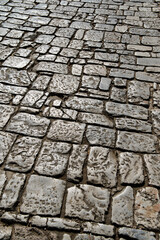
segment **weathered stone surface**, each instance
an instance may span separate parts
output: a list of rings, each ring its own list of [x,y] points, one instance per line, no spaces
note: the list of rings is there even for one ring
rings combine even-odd
[[[156,238],[155,233],[139,229],[137,229],[122,227],[124,228],[120,228],[119,231],[119,235],[122,236],[131,238],[139,240],[156,240]]]
[[[68,69],[67,65],[59,63],[45,62],[42,61],[35,66],[35,70],[38,72],[46,72],[59,73],[66,74],[68,73]]]
[[[119,155],[119,168],[121,179],[121,183],[130,184],[139,184],[143,183],[144,179],[143,168],[143,163],[142,158],[140,155],[133,153],[125,152],[121,152]]]
[[[49,130],[47,137],[53,140],[68,141],[70,141],[76,143],[80,143],[82,140],[85,128],[85,124],[68,121],[58,120],[57,120],[53,122]]]
[[[69,162],[67,172],[67,179],[72,180],[76,182],[79,182],[82,178],[82,173],[84,162],[87,156],[88,152],[88,145],[73,145],[73,149],[69,159]]]
[[[37,116],[31,114],[25,113],[18,113],[13,117],[12,116],[11,120],[8,125],[7,128],[8,131],[12,131],[17,133],[21,133],[27,135],[39,137],[41,137],[45,135],[49,124],[50,122],[51,121],[43,117]]]
[[[107,102],[106,105],[106,109],[107,113],[112,114],[114,116],[126,116],[135,118],[144,119],[146,120],[148,117],[148,111],[147,109],[143,107],[130,104],[124,104],[111,102]]]
[[[152,114],[153,128],[154,131],[159,137],[160,133],[160,109],[154,109],[150,112],[152,112]]]
[[[147,168],[149,180],[149,184],[152,185],[159,187],[160,185],[160,173],[159,175],[160,167],[160,154],[146,154],[145,153],[144,158]]]
[[[113,129],[107,128],[96,126],[89,125],[87,128],[86,135],[86,137],[90,144],[94,145],[98,145],[110,147],[114,147],[115,143],[115,130]]]
[[[42,227],[46,227],[47,226],[47,222],[48,218],[39,216],[33,216],[30,220],[31,225],[33,226]]]
[[[47,97],[47,93],[45,96],[43,91],[33,90],[29,90],[23,99],[21,103],[22,106],[33,107],[34,107],[38,108],[42,106]]]
[[[84,36],[84,40],[95,41],[102,41],[103,36],[103,32],[101,31],[90,30],[86,31],[86,32]]]
[[[80,230],[80,224],[72,220],[59,218],[48,218],[47,226],[50,228],[52,228],[62,230],[62,229],[67,230]]]
[[[100,77],[94,76],[88,76],[84,75],[82,78],[82,87],[90,88],[94,88],[93,89],[98,87],[98,85],[100,81]]]
[[[160,83],[160,74],[154,73],[140,72],[136,72],[136,79],[139,80],[148,82],[152,82],[155,83],[153,82]]]
[[[2,193],[2,191],[4,187],[5,183],[7,179],[6,177],[6,173],[5,172],[1,170],[0,173],[0,196]]]
[[[121,38],[121,34],[116,32],[106,32],[105,34],[104,41],[107,42],[115,43],[119,43]]]
[[[72,97],[70,97],[66,102],[66,106],[72,109],[80,110],[88,112],[98,113],[102,113],[103,109],[103,101],[95,99],[89,98]]]
[[[153,94],[153,101],[154,105],[157,105],[160,109],[160,90],[156,90],[158,91],[154,91]]]
[[[95,59],[106,61],[117,62],[119,59],[119,55],[117,54],[112,54],[104,52],[95,52]]]
[[[134,199],[133,194],[133,190],[131,187],[127,186],[126,188],[115,196],[113,197],[112,208],[112,222],[117,224],[119,225],[132,226],[133,224],[133,201]]]
[[[49,141],[45,141],[43,144],[41,151],[38,157],[38,160],[36,164],[35,169],[39,174],[51,176],[56,176],[64,173],[66,169],[69,156],[68,152],[70,151],[71,147],[71,145],[67,143],[53,142]]]
[[[159,194],[157,189],[152,187],[145,187],[147,188],[143,188],[137,192],[135,200],[135,219],[136,223],[142,225],[147,228],[156,230],[155,229],[159,230],[160,228],[159,216],[160,208],[160,203]]]
[[[97,114],[91,113],[80,112],[78,115],[77,120],[78,118],[78,121],[86,123],[95,124],[104,126],[113,127],[113,122],[106,116],[101,114]]]
[[[14,141],[15,141],[16,135],[0,131],[0,164],[2,164],[10,149]]]
[[[71,28],[80,29],[91,29],[92,28],[90,23],[79,21],[75,21],[73,22],[72,22],[70,26]]]
[[[4,105],[0,104],[0,120],[1,118],[0,124],[0,128],[3,128],[6,124],[10,118],[13,113],[14,113],[15,109],[15,107],[8,105]]]
[[[156,151],[156,146],[155,146],[157,139],[156,137],[150,134],[133,133],[131,132],[122,131],[118,131],[118,136],[116,144],[116,147],[121,149],[133,151],[138,152],[146,152],[151,153]]]
[[[58,74],[54,74],[54,75],[50,83],[49,88],[49,92],[53,92],[65,94],[70,94],[75,93],[78,89],[79,84],[80,82],[80,78],[75,76],[70,75]]]
[[[112,77],[117,77],[130,79],[134,78],[134,71],[123,69],[111,69],[109,76]]]
[[[115,119],[116,127],[116,128],[120,129],[129,130],[133,130],[145,132],[151,132],[152,126],[151,124],[145,121],[139,120],[138,119],[126,118],[120,117],[122,118],[117,118]]]
[[[138,81],[133,80],[135,81],[130,81],[128,87],[128,99],[130,103],[136,103],[143,104],[148,103],[144,101],[149,100],[150,94],[150,85],[147,83],[142,82]]]
[[[7,158],[5,169],[13,170],[14,171],[25,172],[29,171],[32,167],[34,163],[35,159],[41,145],[41,140],[40,140],[36,138],[26,137],[21,137],[23,138],[19,138],[15,143],[12,149]]]
[[[82,185],[72,187],[68,189],[66,204],[65,214],[66,216],[75,217],[86,220],[98,221],[100,222],[104,220],[104,215],[105,211],[107,211],[109,203],[109,198],[110,194],[108,190],[106,189],[92,186],[81,184]]]
[[[122,102],[126,102],[126,93],[127,93],[126,89],[116,88],[118,87],[113,87],[111,91],[110,99],[115,101]]]
[[[14,56],[10,56],[10,58],[9,56],[2,65],[4,66],[11,67],[19,69],[21,69],[25,67],[29,64],[30,60],[30,59],[19,57]]]
[[[116,185],[117,165],[116,158],[113,152],[106,148],[98,147],[91,147],[88,159],[87,166],[87,174],[88,182],[90,182],[94,184],[99,184],[104,186],[105,187],[109,187],[107,188],[113,187]]]
[[[76,240],[113,240],[113,238],[107,238],[103,236],[97,236],[90,234],[80,234],[76,235],[77,236],[73,239]],[[67,239],[65,240],[69,240],[71,239]]]
[[[104,91],[108,91],[110,87],[111,83],[111,79],[110,78],[102,77],[99,85],[99,89]]]
[[[20,226],[16,225],[15,227],[15,231],[13,235],[13,240],[31,240],[29,239],[36,240],[48,240],[48,236],[41,230],[37,228],[28,227],[24,226]]]
[[[54,216],[58,214],[60,214],[63,197],[65,188],[65,182],[62,180],[55,179],[48,177],[33,175],[32,174],[27,185],[25,193],[23,196],[23,202],[20,208],[22,212],[27,213],[31,213],[34,215],[38,214],[43,215],[49,215]]]
[[[84,73],[88,75],[94,75],[98,76],[96,75],[101,76],[106,76],[107,70],[106,72],[106,67],[104,66],[99,65],[95,65],[87,64],[89,65],[85,65],[84,69]]]
[[[24,174],[20,174],[16,173],[14,174],[13,174],[11,178],[8,182],[4,190],[0,204],[0,208],[1,207],[5,208],[10,209],[14,206],[18,199],[19,195],[19,193],[24,184],[25,178],[26,178]]]
[[[85,222],[82,226],[83,227],[83,231],[86,232],[90,232],[94,234],[102,235],[107,236],[113,236],[114,234],[114,228],[113,226],[104,224],[98,223]]]
[[[5,240],[9,240],[11,237],[12,231],[12,227],[0,226],[0,239]]]

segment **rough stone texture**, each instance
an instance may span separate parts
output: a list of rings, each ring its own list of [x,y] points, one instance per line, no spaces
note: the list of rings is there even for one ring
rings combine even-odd
[[[1,120],[0,124],[0,128],[3,128],[7,123],[11,116],[14,112],[15,111],[15,107],[10,106],[8,105],[4,105],[0,104],[0,116]]]
[[[133,201],[134,199],[133,194],[133,190],[131,187],[127,186],[126,188],[115,196],[113,197],[112,208],[112,222],[117,224],[119,225],[132,226],[133,224]]]
[[[6,180],[7,180],[6,175],[4,171],[0,171],[0,196],[2,193],[2,191],[4,187]]]
[[[49,130],[47,137],[53,140],[67,141],[71,141],[75,143],[81,143],[83,136],[83,135],[85,128],[85,124],[77,123],[69,121],[57,120],[53,122]]]
[[[84,73],[88,75],[95,75],[102,76],[106,76],[107,70],[106,72],[106,67],[105,66],[97,65],[86,65],[84,68]]]
[[[37,164],[36,162],[35,170],[40,174],[51,176],[56,176],[64,173],[66,169],[68,160],[69,158],[69,154],[68,154],[71,148],[71,145],[67,143],[53,142],[49,141],[45,141],[43,144],[41,151],[38,157]]]
[[[13,117],[12,116],[11,120],[8,125],[7,128],[8,131],[12,131],[17,133],[21,133],[27,135],[38,137],[41,137],[45,135],[50,122],[51,121],[43,117],[37,116],[31,114],[25,113],[18,113]]]
[[[109,188],[109,187],[113,187],[116,185],[117,165],[116,158],[113,152],[106,148],[98,147],[91,147],[88,159],[87,166],[87,174],[88,182],[90,182],[94,184],[99,184]]]
[[[160,173],[159,175],[160,167],[160,154],[146,154],[145,153],[144,158],[147,168],[149,180],[149,184],[152,185],[159,187],[160,185]]]
[[[92,186],[81,184],[82,185],[72,187],[68,189],[67,196],[65,214],[66,216],[75,217],[86,220],[98,221],[100,222],[104,220],[104,214],[106,210],[107,212],[109,201],[110,192],[106,189]]]
[[[143,164],[142,157],[139,155],[134,153],[126,152],[121,152],[119,155],[119,166],[121,181],[121,183],[130,184],[142,184],[144,180],[143,168]]]
[[[7,158],[5,169],[13,170],[14,171],[25,172],[29,171],[32,167],[34,163],[36,156],[37,155],[41,145],[41,140],[40,140],[36,138],[26,137],[21,137],[23,138],[19,138],[15,143],[12,149]]]
[[[124,227],[122,228],[120,228],[119,231],[119,235],[121,236],[128,237],[139,240],[156,240],[155,233],[139,229],[126,228]]]
[[[35,70],[38,72],[47,72],[58,73],[67,74],[68,72],[68,70],[67,65],[59,63],[55,63],[43,62],[43,61],[39,63],[35,66]]]
[[[20,57],[10,56],[3,64],[3,66],[11,67],[19,69],[22,69],[27,66],[30,61],[30,59]]]
[[[10,227],[0,226],[0,239],[5,240],[9,240],[11,237],[12,231],[12,227]]]
[[[54,216],[61,213],[60,212],[62,203],[65,187],[65,181],[42,176],[32,175],[31,175],[25,192],[23,196],[23,202],[21,206],[21,211],[24,213],[31,213],[34,215],[38,214],[43,215],[49,215]]]
[[[160,134],[160,109],[154,109],[152,110],[152,114],[153,128],[154,132],[159,136]]]
[[[19,225],[15,226],[15,231],[13,236],[13,240],[23,240],[21,239],[27,240],[31,239],[36,240],[47,240],[48,238],[48,237],[42,230],[35,228],[30,227],[18,226]]]
[[[16,135],[0,131],[0,164],[2,164],[10,149],[16,137]]]
[[[80,224],[74,221],[68,219],[66,220],[67,219],[53,218],[48,218],[47,226],[50,228],[56,228],[60,230],[62,229],[71,230],[80,230]]]
[[[123,131],[118,131],[118,136],[116,144],[116,147],[121,149],[128,150],[136,152],[146,152],[151,153],[156,151],[156,146],[155,146],[157,139],[156,137],[151,135],[152,134],[146,134],[134,133]]]
[[[137,192],[135,200],[135,220],[137,224],[141,224],[142,225],[146,228],[155,230],[155,229],[159,230],[160,228],[159,215],[160,207],[160,203],[159,194],[157,189],[152,187],[146,187],[144,188],[143,188]]]
[[[107,236],[113,236],[114,234],[114,227],[110,225],[103,224],[97,223],[85,222],[83,225],[83,231],[86,232],[90,232],[94,234],[97,234]]]

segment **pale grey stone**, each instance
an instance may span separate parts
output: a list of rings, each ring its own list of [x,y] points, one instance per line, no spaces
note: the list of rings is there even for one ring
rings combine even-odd
[[[135,81],[130,81],[128,85],[128,99],[130,103],[146,104],[148,101],[146,100],[149,100],[150,94],[150,87],[151,87],[148,83],[137,81],[133,80]]]
[[[45,75],[40,75],[42,76],[38,76],[35,81],[34,81],[32,85],[32,89],[43,90],[45,90],[46,89],[51,78],[50,77]]]
[[[68,27],[70,23],[70,20],[57,18],[53,18],[50,23],[50,25],[53,25],[55,27]]]
[[[50,83],[48,91],[51,92],[66,94],[70,94],[75,93],[78,89],[78,87],[80,83],[80,78],[75,76],[70,75],[58,74],[54,74],[54,75]]]
[[[34,163],[35,159],[41,145],[41,140],[36,138],[27,137],[23,137],[18,139],[17,139],[8,156],[7,159],[5,166],[5,169],[13,170],[14,171],[25,172],[29,171],[32,167]]]
[[[129,104],[124,104],[112,102],[107,102],[106,105],[106,109],[107,113],[112,114],[114,116],[126,116],[135,118],[144,119],[146,120],[148,117],[148,110],[145,108],[140,106]]]
[[[0,163],[1,165],[4,161],[4,160],[6,157],[16,138],[16,135],[9,133],[0,131]]]
[[[91,76],[84,76],[86,75],[82,76],[82,87],[92,88],[96,89],[97,88],[100,81],[100,78],[99,77]]]
[[[123,69],[118,69],[112,68],[109,75],[111,77],[117,77],[130,79],[134,78],[134,71]]]
[[[153,127],[154,132],[159,136],[160,134],[160,109],[154,109],[151,111],[152,115]]]
[[[21,86],[28,86],[30,85],[30,81],[29,77],[27,73],[27,71],[23,70],[19,71],[14,69],[8,68],[1,68],[0,73],[0,82],[14,85]]]
[[[104,221],[104,215],[108,208],[110,194],[108,190],[103,188],[91,186],[89,185],[81,184],[81,185],[70,187],[67,192],[67,198],[66,203],[65,216],[73,217],[77,217],[84,220],[88,220],[97,221],[99,222]]]
[[[33,216],[30,221],[31,225],[33,226],[42,227],[46,227],[47,225],[48,218],[39,216]]]
[[[13,94],[17,95],[15,94],[21,95],[22,99],[23,97],[23,95],[27,92],[27,88],[25,87],[14,86],[0,83],[0,91],[4,93],[7,93],[9,96],[9,94]]]
[[[100,65],[96,65],[88,64],[86,65],[85,65],[84,69],[84,73],[88,75],[94,75],[98,76],[96,75],[101,76],[106,76],[107,73],[106,68],[107,67]]]
[[[41,34],[34,40],[36,43],[43,44],[48,44],[52,41],[54,36],[53,35],[49,35]]]
[[[7,123],[11,116],[14,112],[15,111],[15,107],[8,105],[4,105],[0,104],[0,120],[1,118],[0,124],[0,128],[3,128]]]
[[[143,36],[142,39],[142,44],[147,45],[159,45],[160,43],[160,41],[159,36]]]
[[[7,127],[8,132],[9,131],[12,131],[18,133],[20,133],[31,136],[41,137],[45,135],[50,122],[51,121],[43,117],[37,116],[31,114],[25,113],[17,113],[11,120]]]
[[[145,132],[149,132],[149,134],[152,130],[152,125],[149,123],[148,122],[136,119],[129,118],[125,118],[121,117],[122,118],[116,118],[115,120],[116,128],[120,129],[129,130],[133,130]]]
[[[12,227],[8,226],[9,227],[5,226],[0,226],[0,239],[5,240],[9,240],[11,238],[12,232]]]
[[[119,231],[118,230],[120,236],[123,236],[127,238],[127,237],[139,240],[156,240],[156,238],[155,233],[152,232],[139,229],[137,229],[122,227],[124,228],[120,228]]]
[[[67,143],[53,142],[49,141],[45,141],[43,144],[41,151],[38,157],[37,163],[36,164],[35,169],[39,174],[51,176],[56,176],[64,173],[66,169],[68,160],[69,158],[69,150],[71,149],[71,145]]]
[[[38,214],[43,215],[49,215],[54,216],[58,214],[60,214],[62,203],[65,187],[65,181],[48,177],[33,175],[32,174],[27,185],[26,190],[23,196],[23,202],[20,208],[22,212],[27,213],[31,213],[34,215]]]
[[[143,164],[142,157],[139,155],[134,153],[126,152],[121,152],[119,155],[119,168],[121,180],[121,183],[130,184],[142,184],[144,180],[143,168]]]
[[[52,46],[61,47],[59,48],[63,47],[67,47],[69,43],[69,39],[68,38],[60,37],[56,37],[56,39],[55,37],[51,43]]]
[[[158,106],[160,109],[160,90],[157,90],[153,92],[153,104]]]
[[[104,37],[104,41],[107,42],[108,42],[111,43],[109,42],[114,43],[119,43],[121,39],[121,34],[116,32],[106,32]]]
[[[160,66],[160,58],[137,58],[137,63],[138,65],[149,66]]]
[[[97,236],[90,234],[79,234],[73,239],[76,240],[113,240],[113,238],[107,238],[103,236]]]
[[[3,192],[2,198],[1,199],[0,206],[4,208],[11,209],[13,208],[18,199],[21,188],[23,187],[26,176],[23,174],[16,173],[12,175],[12,176],[8,182]]]
[[[112,222],[117,224],[119,225],[132,226],[133,224],[133,202],[134,198],[133,193],[133,189],[129,186],[127,186],[127,187],[122,190],[124,191],[122,191],[113,197],[112,208]]]
[[[102,61],[106,61],[117,62],[119,59],[119,55],[117,54],[113,54],[105,52],[95,52],[95,59],[102,60]]]
[[[155,230],[159,230],[160,228],[159,216],[160,204],[159,194],[157,189],[152,187],[146,187],[137,191],[136,197],[135,200],[135,221],[137,225],[142,225],[146,228]]]
[[[149,180],[149,184],[152,185],[159,187],[160,185],[160,173],[159,175],[160,167],[160,154],[146,154],[145,153],[144,158],[146,165],[148,173]]]
[[[48,218],[47,225],[49,228],[53,228],[56,229],[54,228],[61,230],[76,230],[76,231],[78,230],[79,232],[80,228],[80,224],[75,221],[69,219],[59,218]]]
[[[116,157],[113,151],[111,151],[107,148],[97,147],[91,147],[87,163],[87,176],[88,182],[95,184],[99,184],[104,186],[105,187],[109,187],[107,188],[113,187],[116,185],[117,165]]]
[[[30,22],[36,23],[42,25],[47,25],[49,23],[50,19],[50,18],[38,16],[30,16],[28,20]],[[39,9],[38,12],[39,14]]]
[[[63,28],[58,28],[55,34],[57,36],[66,37],[67,38],[71,38],[73,35],[75,31],[76,30],[72,28],[62,27]]]
[[[106,78],[102,77],[99,85],[99,89],[104,91],[108,91],[110,87],[111,83],[111,79],[110,78]]]
[[[99,145],[109,147],[114,147],[115,143],[115,130],[113,129],[102,127],[94,126],[90,125],[87,127],[86,136],[86,137],[90,144],[95,145]]]
[[[156,151],[156,144],[157,138],[154,136],[150,134],[133,133],[131,132],[122,131],[118,131],[118,136],[116,144],[116,147],[121,149],[133,151],[138,152],[143,152],[152,153]]]
[[[118,78],[114,78],[114,85],[117,86],[122,87],[126,87],[127,81],[126,79]]]
[[[111,92],[110,99],[116,101],[122,102],[126,102],[126,94],[127,96],[126,92],[127,93],[126,89],[119,88],[115,87],[114,86],[111,90]]]
[[[81,122],[87,123],[100,125],[104,126],[113,127],[113,123],[111,119],[108,116],[100,114],[92,113],[79,112],[78,115],[77,120]]]
[[[75,122],[59,120],[57,120],[53,122],[52,123],[48,133],[47,137],[53,140],[68,141],[70,141],[76,143],[81,143],[83,136],[85,128],[85,124]]]
[[[77,76],[81,76],[82,70],[82,65],[77,64],[73,64],[72,69],[72,74]]]
[[[30,60],[30,59],[19,57],[14,56],[10,56],[10,58],[9,56],[2,65],[5,66],[14,68],[21,69],[25,67],[29,64]]]
[[[42,100],[42,102],[41,106],[42,105],[44,101],[45,101],[47,97],[46,95],[46,98],[42,99],[44,95],[44,92],[42,91],[33,90],[29,90],[23,99],[21,103],[21,105],[29,107],[37,107],[39,106],[38,101],[40,100]]]
[[[87,30],[84,36],[84,40],[99,41],[97,42],[102,41],[103,37],[103,32],[101,31],[92,30],[88,30],[88,32]]]
[[[71,240],[71,236],[69,234],[65,234],[64,233],[63,238],[62,240]]]
[[[7,181],[6,174],[4,171],[0,170],[0,196],[2,193],[2,191],[5,185],[6,179]]]
[[[76,97],[71,97],[66,100],[66,106],[69,108],[77,110],[89,112],[96,113],[102,113],[103,109],[103,101],[95,99],[89,98],[82,98],[78,97],[74,96]]]
[[[82,224],[83,230],[85,232],[91,232],[91,233],[100,235],[109,236],[109,237],[114,235],[114,226],[110,225],[109,225],[98,223],[96,223],[86,222]]]
[[[12,95],[7,93],[0,92],[0,103],[9,104],[12,99]],[[1,85],[1,84],[0,83],[0,85]]]
[[[71,28],[80,29],[87,29],[85,30],[90,29],[92,28],[91,24],[87,22],[77,21],[73,21],[70,26]]]
[[[82,178],[82,173],[84,162],[87,156],[88,152],[88,145],[73,145],[73,149],[69,159],[69,162],[67,172],[67,179],[72,180],[76,182],[79,182]]]
[[[3,61],[10,55],[11,55],[12,51],[13,53],[13,48],[10,48],[5,46],[1,47],[0,45],[0,60]]]
[[[59,73],[66,74],[68,73],[68,66],[64,64],[51,62],[44,62],[42,61],[35,66],[35,71],[42,72],[40,71],[45,72]]]
[[[154,73],[139,72],[136,72],[136,79],[139,80],[148,82],[152,82],[155,83],[153,82],[160,83],[160,74]]]
[[[1,219],[6,222],[13,223],[23,223],[27,224],[28,218],[29,220],[29,215],[18,214],[10,212],[6,212],[2,215]]]

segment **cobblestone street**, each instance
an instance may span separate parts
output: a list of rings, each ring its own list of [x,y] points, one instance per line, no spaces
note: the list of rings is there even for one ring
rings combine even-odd
[[[0,0],[0,240],[156,240],[160,240],[160,86],[160,0]]]

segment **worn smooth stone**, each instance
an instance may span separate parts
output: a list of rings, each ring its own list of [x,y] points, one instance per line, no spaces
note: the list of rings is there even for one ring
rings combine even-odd
[[[53,140],[68,141],[70,141],[76,143],[81,143],[83,136],[85,128],[85,124],[75,122],[59,120],[57,120],[53,122],[52,123],[48,133],[47,137]]]
[[[69,152],[71,148],[71,145],[67,143],[53,142],[49,141],[45,141],[43,144],[42,148],[38,157],[38,159],[35,168],[35,172],[36,170],[39,174],[51,176],[56,176],[64,173],[66,169],[68,160],[69,158]]]
[[[11,116],[14,112],[15,111],[15,107],[8,105],[4,105],[0,104],[0,120],[1,118],[0,124],[0,128],[3,128],[7,123]]]
[[[16,69],[21,69],[27,66],[31,60],[26,58],[18,57],[14,56],[10,56],[10,58],[9,56],[2,65],[7,67],[18,68]]]
[[[160,228],[159,216],[160,208],[160,203],[159,194],[157,189],[152,187],[146,187],[139,190],[138,191],[136,195],[135,202],[135,221],[137,225],[139,224],[144,226],[146,228],[154,230],[159,230]]]
[[[104,217],[105,211],[107,211],[109,203],[109,198],[110,194],[108,190],[103,188],[87,185],[81,184],[81,185],[70,187],[67,192],[67,198],[66,203],[65,216],[73,217],[77,217],[84,220],[90,220],[98,222],[104,221]]]
[[[128,237],[131,238],[139,240],[156,240],[156,238],[155,233],[152,232],[139,229],[137,229],[122,227],[124,228],[120,228],[119,231],[118,230],[120,236]]]
[[[109,225],[98,223],[96,223],[86,222],[82,224],[83,230],[85,232],[90,232],[94,234],[102,235],[107,236],[109,237],[114,235],[114,227],[115,226]]]
[[[66,94],[70,94],[75,93],[78,89],[79,84],[80,82],[80,78],[75,76],[69,75],[58,74],[54,74],[54,75],[50,83],[48,91],[51,92]]]
[[[101,76],[106,76],[107,73],[106,68],[107,67],[99,65],[95,65],[87,64],[89,65],[85,65],[84,69],[84,73],[88,75],[94,75],[98,76],[96,75]]]
[[[29,216],[29,215],[18,214],[10,212],[5,212],[2,216],[2,218],[1,216],[2,221],[12,223],[22,223],[27,224],[27,223]]]
[[[58,63],[48,62],[44,62],[42,61],[35,66],[35,71],[39,72],[43,71],[41,72],[47,72],[58,73],[67,74],[68,72],[68,66],[64,64]]]
[[[88,159],[87,166],[87,176],[88,182],[95,184],[99,184],[104,186],[105,187],[113,187],[116,185],[117,165],[116,157],[114,153],[107,148],[97,147],[91,147]]]
[[[12,116],[11,120],[8,125],[7,128],[8,131],[12,131],[18,133],[20,133],[31,136],[41,137],[45,135],[50,122],[51,121],[46,118],[26,113],[17,113],[13,118]]]
[[[149,66],[160,66],[160,58],[137,58],[137,63],[138,65]]]
[[[89,112],[96,113],[102,113],[103,109],[103,101],[95,99],[89,98],[72,97],[70,97],[66,102],[66,106],[69,108],[77,110]]]
[[[21,206],[21,212],[26,213],[31,213],[34,215],[38,214],[43,215],[49,215],[54,216],[58,214],[60,214],[62,203],[65,187],[65,181],[48,177],[33,175],[32,174],[27,185],[26,190],[23,196],[23,202]]]
[[[118,136],[116,144],[116,147],[121,149],[128,150],[136,152],[145,152],[152,153],[156,151],[156,144],[157,138],[154,136],[150,134],[133,133],[131,132],[122,131],[118,131]]]
[[[33,226],[42,227],[46,227],[47,226],[47,222],[48,218],[39,216],[33,216],[30,220],[31,225]]]
[[[119,168],[121,180],[121,183],[130,184],[142,184],[144,180],[143,168],[143,164],[142,157],[139,155],[134,153],[126,152],[121,152],[119,155]]]
[[[10,149],[16,138],[16,135],[9,133],[0,131],[0,164],[2,164]]]
[[[130,79],[134,78],[134,71],[123,69],[113,69],[115,68],[111,69],[109,76],[112,77],[117,77]]]
[[[82,178],[82,173],[84,162],[87,156],[88,152],[88,145],[73,145],[73,149],[69,159],[69,162],[67,172],[67,179],[72,180],[76,182],[79,182]]]
[[[43,91],[31,90],[29,90],[23,99],[21,103],[22,106],[32,107],[36,107],[37,108],[42,106],[44,101],[46,100],[47,96],[45,96]]]
[[[152,82],[155,83],[153,82],[160,83],[160,74],[154,73],[140,72],[136,72],[136,79],[139,80],[148,82]]]
[[[18,199],[21,188],[23,187],[26,176],[24,174],[14,173],[11,178],[8,182],[3,192],[2,198],[0,204],[0,206],[4,208],[11,209],[13,208]]]
[[[149,182],[149,184],[155,186],[159,187],[160,185],[160,173],[159,175],[160,167],[160,154],[146,154],[145,153],[144,158],[148,172]]]
[[[11,238],[12,232],[12,227],[8,226],[10,227],[2,226],[0,226],[0,239],[5,240],[9,240]]]
[[[127,186],[125,189],[113,197],[112,208],[112,222],[117,224],[119,225],[132,226],[133,224],[133,202],[134,198],[133,194],[133,190],[131,187]]]
[[[150,94],[150,85],[147,83],[142,82],[138,81],[137,81],[133,80],[135,81],[130,81],[128,85],[128,99],[130,103],[134,103],[143,104],[145,103],[145,101],[149,100]]]
[[[41,140],[40,140],[36,138],[26,137],[21,137],[23,138],[19,138],[15,143],[12,149],[7,158],[5,169],[13,170],[14,171],[25,172],[29,171],[32,167],[34,163],[35,159],[41,145]]]
[[[87,30],[84,36],[84,40],[95,41],[97,42],[102,41],[103,36],[103,32],[101,31],[92,30],[88,30],[88,32]]]
[[[67,230],[80,230],[80,224],[72,220],[59,218],[48,218],[47,226],[50,228],[62,230],[62,229]]]
[[[107,102],[106,105],[106,109],[107,113],[112,114],[114,116],[124,116],[136,118],[142,119],[146,120],[148,117],[148,111],[147,109],[143,107],[130,104],[124,104],[112,102]]]
[[[95,52],[95,59],[106,61],[117,62],[119,59],[119,55],[117,54],[112,54],[104,52]]]
[[[95,145],[99,145],[109,147],[114,147],[115,143],[115,130],[113,129],[107,128],[96,126],[88,125],[86,133],[86,137],[90,144]]]

